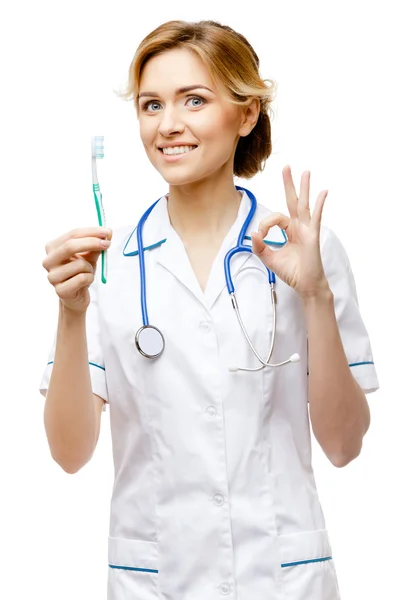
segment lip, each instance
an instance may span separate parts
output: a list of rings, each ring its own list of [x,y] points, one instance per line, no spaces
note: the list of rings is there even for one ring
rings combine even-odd
[[[183,146],[195,146],[197,147],[198,145],[193,143],[183,142],[177,143],[179,142],[173,142],[175,143],[166,144],[162,144],[156,147],[159,149],[166,148],[171,148]]]

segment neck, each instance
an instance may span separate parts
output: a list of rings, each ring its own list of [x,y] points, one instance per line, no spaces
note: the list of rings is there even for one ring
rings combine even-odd
[[[213,181],[209,179],[181,186],[170,186],[168,198],[168,211],[171,224],[182,240],[213,240],[217,241],[224,238],[236,219],[241,200],[241,193],[236,189],[231,175],[229,179]]]

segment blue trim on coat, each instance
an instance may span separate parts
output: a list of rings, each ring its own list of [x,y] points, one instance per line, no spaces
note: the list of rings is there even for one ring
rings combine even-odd
[[[365,365],[370,365],[368,364],[374,365],[374,362],[372,361],[365,361],[363,362],[351,363],[347,366],[351,367]],[[307,375],[309,375],[309,371],[307,371]]]
[[[95,367],[99,368],[105,371],[105,367],[99,365],[95,363],[89,361],[89,365],[91,365]],[[55,361],[51,361],[46,364],[48,365],[55,363],[53,362]]]
[[[167,238],[166,238],[156,243],[143,248],[144,251],[153,249],[161,245],[167,241]],[[283,242],[279,242],[269,241],[265,239],[264,238],[264,243],[273,246],[281,247],[285,245],[287,241]],[[138,255],[138,250],[129,253],[125,253],[125,249],[129,241],[129,239],[123,250],[123,255],[126,256],[134,256]],[[251,236],[245,236],[246,241],[247,240],[251,240]]]
[[[286,245],[286,244],[288,240],[286,232],[282,229],[281,230],[284,238],[284,242],[280,242],[270,241],[266,239],[264,239],[264,243],[269,245],[272,246],[282,247],[282,246]],[[244,239],[251,240],[251,236],[245,236]]]
[[[109,564],[109,567],[115,569],[127,570],[132,571],[141,572],[156,573],[160,572],[158,570],[141,568],[129,567],[125,566],[121,566],[113,565]]]
[[[138,228],[136,226],[130,235],[122,251],[124,256],[133,256],[138,255],[138,250],[134,251],[130,253],[125,253],[125,250],[129,243],[132,236]],[[152,249],[161,245],[166,242],[167,238],[158,242],[149,246],[143,248],[144,252],[146,250]]]
[[[285,242],[279,242],[271,241],[264,239],[264,243],[269,244],[267,245],[281,247],[287,243],[288,239],[285,231],[281,229]],[[138,255],[138,250],[129,253],[125,253],[125,250],[129,243],[132,236],[136,232],[137,227],[135,227],[128,239],[122,251],[124,256],[134,256]],[[157,247],[161,245],[167,241],[167,238],[159,241],[158,242],[143,248],[144,251],[152,249]],[[245,239],[251,241],[251,236],[245,236],[244,240]]]
[[[328,561],[328,560],[332,560],[332,556],[327,556],[329,557],[324,557],[316,559],[312,559],[287,563],[281,564],[282,568],[304,564],[314,563]]]
[[[158,242],[149,246],[143,248],[144,251],[152,249],[157,247],[161,245],[166,242],[167,238],[165,238],[165,239]],[[123,251],[123,255],[126,256],[134,256],[138,255],[138,250],[135,251],[130,253],[126,253],[124,252],[127,244],[126,244]]]

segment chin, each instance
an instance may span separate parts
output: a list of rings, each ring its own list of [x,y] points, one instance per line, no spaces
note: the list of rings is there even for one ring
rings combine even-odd
[[[180,169],[176,168],[164,169],[166,168],[157,169],[160,174],[169,185],[176,186],[180,186],[193,184],[213,178],[224,169],[225,165],[216,168],[211,166],[207,169],[203,168],[199,169],[194,168],[190,169]]]
[[[197,177],[183,176],[164,174],[160,173],[168,185],[174,186],[178,186],[189,185],[203,179],[203,177]]]
[[[179,173],[179,169],[162,169],[158,171],[168,185],[178,186],[189,185],[195,183],[201,180],[206,179],[209,174],[202,172],[191,170],[186,170],[182,169]]]

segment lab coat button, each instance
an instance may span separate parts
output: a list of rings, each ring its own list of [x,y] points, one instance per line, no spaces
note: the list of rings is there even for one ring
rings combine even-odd
[[[226,595],[230,594],[231,590],[231,587],[229,583],[222,583],[220,586],[220,593],[224,595]]]
[[[209,323],[205,321],[201,321],[199,325],[200,329],[204,332],[208,332],[210,329],[210,325]]]
[[[214,418],[216,416],[217,412],[216,408],[213,406],[208,406],[205,411],[206,415],[210,418]]]
[[[221,506],[224,502],[224,498],[222,494],[218,493],[216,493],[213,497],[214,504],[218,505],[216,506]]]

